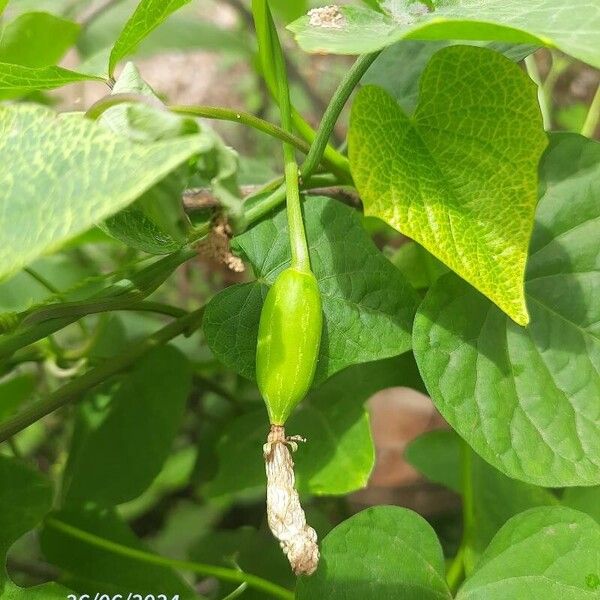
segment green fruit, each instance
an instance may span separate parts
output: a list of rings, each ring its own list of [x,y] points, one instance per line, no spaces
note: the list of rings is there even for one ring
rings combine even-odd
[[[322,327],[322,310],[320,293],[316,279],[312,272],[288,268],[280,274],[268,293],[261,314],[259,329],[256,360],[258,386],[266,404],[271,424],[283,425],[294,408],[304,397],[312,384],[318,356]]]

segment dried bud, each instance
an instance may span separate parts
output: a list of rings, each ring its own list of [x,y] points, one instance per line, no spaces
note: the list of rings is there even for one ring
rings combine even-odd
[[[292,569],[296,575],[311,575],[318,567],[319,555],[316,531],[307,524],[295,486],[294,465],[290,450],[295,451],[297,447],[296,441],[305,441],[296,436],[286,437],[283,426],[272,425],[266,443],[263,448],[267,475],[267,514],[269,526],[273,534],[278,540],[291,565]]]

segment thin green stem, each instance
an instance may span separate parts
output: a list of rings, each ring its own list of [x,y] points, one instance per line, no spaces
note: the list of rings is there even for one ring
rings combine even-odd
[[[291,266],[299,271],[310,272],[311,268],[308,247],[302,213],[298,183],[298,167],[294,158],[286,150],[286,146],[284,145],[285,166],[287,205],[287,217],[291,248]]]
[[[257,36],[260,60],[262,68],[262,74],[269,92],[276,102],[280,103],[279,78],[279,72],[272,52],[273,48],[271,40],[278,40],[274,22],[267,14],[270,13],[267,0],[252,0],[252,10]],[[291,106],[290,115],[291,121],[298,132],[305,140],[312,144],[318,135],[293,106]],[[335,165],[336,172],[349,172],[347,159],[327,142],[324,151],[325,160],[331,165]],[[281,53],[284,71],[285,69],[285,58],[282,51]]]
[[[461,544],[455,556],[447,569],[446,576],[446,580],[449,588],[453,595],[456,593],[460,585],[464,579],[464,548]]]
[[[169,304],[158,302],[145,300],[124,308],[123,310],[135,312],[149,312],[177,318],[185,316],[189,312],[181,308]]]
[[[50,292],[55,295],[59,298],[64,299],[65,297],[59,289],[47,279],[35,270],[30,267],[24,267],[23,270],[31,277]],[[80,321],[78,325],[84,335],[88,335],[88,330],[84,323]]]
[[[111,310],[126,309],[141,301],[153,291],[172,273],[175,268],[196,255],[196,251],[191,248],[185,248],[177,252],[157,260],[134,273],[127,276],[87,300],[70,303],[66,306],[58,305],[49,305],[36,310],[26,317],[34,321],[24,328],[25,322],[13,333],[0,337],[0,359],[7,358],[17,350],[33,343],[73,323],[86,314]],[[204,234],[208,233],[209,224],[207,224]]]
[[[196,384],[205,389],[213,392],[221,397],[236,407],[238,406],[237,401],[233,394],[216,382],[208,378],[201,374],[196,372],[194,375],[194,380]]]
[[[463,523],[467,541],[470,541],[475,525],[474,500],[472,473],[472,451],[466,442],[461,441],[461,483],[463,499]]]
[[[580,134],[590,138],[593,137],[600,121],[600,83],[597,88],[588,112],[583,126]]]
[[[309,151],[310,145],[304,140],[283,129],[272,123],[247,112],[234,110],[221,107],[205,106],[196,105],[190,106],[178,106],[168,106],[172,112],[204,118],[240,123],[253,128],[275,138],[290,144],[305,154]]]
[[[270,71],[275,80],[277,97],[281,116],[281,126],[284,131],[291,134],[293,130],[292,111],[289,92],[289,87],[284,56],[267,0],[253,0],[252,7],[258,36],[259,52],[265,72]],[[291,266],[296,269],[310,272],[310,261],[300,202],[298,170],[293,147],[284,141],[283,146],[285,186],[285,192],[287,199],[287,211],[289,235],[291,248]],[[267,68],[271,62],[275,65],[271,69]]]
[[[461,485],[463,508],[463,533],[460,545],[456,555],[450,564],[447,571],[446,577],[449,588],[454,594],[466,576],[472,571],[473,563],[473,559],[471,550],[473,535],[475,527],[474,498],[472,475],[472,451],[466,442],[461,441]]]
[[[551,104],[547,97],[539,71],[535,57],[532,53],[524,59],[525,66],[528,74],[537,86],[537,90],[538,100],[542,116],[544,129],[548,132],[552,126],[552,117]]]
[[[35,270],[30,267],[25,267],[22,269],[43,287],[53,294],[61,296],[60,290],[44,277]]]
[[[233,600],[242,596],[248,586],[249,585],[245,582],[241,584],[234,590],[229,594],[222,599],[223,600]]]
[[[318,130],[309,152],[301,168],[301,175],[304,179],[314,172],[320,162],[336,123],[347,101],[367,70],[381,52],[373,53],[359,56],[345,75],[335,91],[320,122]]]
[[[195,573],[202,576],[214,577],[218,579],[240,584],[246,583],[248,586],[277,598],[285,600],[294,600],[294,593],[270,581],[254,575],[237,570],[219,566],[172,559],[153,554],[145,551],[132,548],[95,535],[63,522],[54,517],[50,517],[45,520],[46,525],[83,542],[124,557],[154,565],[172,568],[177,570]]]
[[[306,180],[314,171],[316,167],[320,162],[332,132],[341,112],[352,92],[362,77],[379,53],[373,53],[360,56],[346,74],[335,91],[317,130],[317,134],[309,152],[300,170],[301,179]],[[245,215],[248,223],[252,223],[259,219],[283,202],[286,196],[286,186],[280,186],[267,197],[259,201],[246,211]]]
[[[77,399],[84,393],[98,384],[130,367],[142,356],[154,348],[164,344],[173,338],[183,333],[192,331],[199,328],[204,308],[195,311],[173,321],[161,329],[128,348],[126,352],[107,360],[103,363],[57,389],[46,397],[32,404],[12,417],[0,424],[0,442],[5,441],[12,436],[45,416]]]
[[[123,103],[143,103],[157,109],[168,110],[175,113],[185,115],[216,120],[220,120],[238,123],[251,127],[272,137],[289,143],[305,154],[309,151],[310,145],[307,141],[289,132],[284,131],[276,125],[248,112],[221,107],[198,105],[174,105],[166,107],[155,99],[140,94],[128,93],[118,93],[107,95],[96,102],[86,111],[85,117],[95,120],[110,108]],[[332,161],[328,155],[324,160],[325,165],[338,171],[347,172],[347,164],[336,156]]]

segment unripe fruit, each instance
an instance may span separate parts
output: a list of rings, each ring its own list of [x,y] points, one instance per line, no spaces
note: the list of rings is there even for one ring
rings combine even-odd
[[[283,425],[294,408],[304,398],[312,383],[318,357],[322,326],[322,311],[320,291],[314,274],[309,271],[301,271],[290,267],[279,275],[267,295],[261,314],[259,329],[256,360],[257,380],[259,388],[267,407],[271,424]]]

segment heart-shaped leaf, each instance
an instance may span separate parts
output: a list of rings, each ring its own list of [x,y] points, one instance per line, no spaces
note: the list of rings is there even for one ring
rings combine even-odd
[[[503,56],[487,49],[468,46],[452,46],[436,53],[424,71],[421,81],[421,100],[412,119],[407,117],[395,100],[380,88],[368,86],[360,91],[353,104],[349,136],[349,154],[352,173],[368,215],[377,216],[418,242],[493,301],[518,323],[526,324],[528,319],[523,290],[523,276],[537,197],[537,165],[546,143],[534,84],[518,66]]]
[[[344,521],[326,536],[321,546],[321,559],[318,569],[312,576],[299,579],[296,594],[297,600],[313,600],[320,598],[331,600],[437,600],[444,600],[452,598],[444,580],[444,564],[442,550],[433,529],[423,518],[411,511],[400,507],[382,506],[367,509]]]
[[[320,382],[348,365],[395,356],[409,349],[409,337],[416,299],[416,294],[401,274],[377,249],[365,231],[355,210],[329,199],[314,196],[305,202],[304,211],[311,263],[322,295],[324,326],[315,381]],[[219,359],[230,368],[251,379],[255,378],[255,361],[257,334],[261,308],[268,289],[282,270],[289,266],[290,258],[286,212],[281,210],[274,217],[263,221],[235,239],[233,247],[246,256],[253,266],[257,280],[253,283],[231,286],[213,298],[206,308],[203,327],[208,344]]]
[[[464,45],[464,41],[403,40],[384,49],[372,64],[361,79],[361,83],[365,85],[376,85],[383,88],[391,94],[406,112],[412,113],[417,105],[419,97],[419,81],[426,65],[436,52],[448,46],[460,43]],[[496,43],[486,43],[472,42],[473,45],[481,45],[501,53],[514,62],[519,62],[538,48],[533,45],[520,45]]]
[[[536,227],[531,244],[526,287],[532,319],[528,328],[517,327],[484,297],[453,275],[444,276],[433,285],[419,309],[414,326],[414,352],[425,383],[437,407],[454,429],[486,460],[509,476],[548,487],[600,484],[600,261],[600,144],[577,135],[553,135],[551,145],[542,162],[542,197],[538,206]]]
[[[453,430],[439,430],[425,433],[414,440],[405,450],[405,459],[428,478],[461,493],[463,485],[467,482],[471,489],[472,503],[471,515],[472,523],[467,552],[465,558],[471,563],[483,552],[499,529],[513,516],[531,508],[539,506],[559,505],[558,497],[548,490],[509,478],[478,457],[468,447],[463,449],[461,439]],[[465,462],[461,460],[464,451],[469,453]],[[463,465],[468,465],[466,472]]]
[[[457,600],[499,600],[529,598],[543,598],[547,600],[588,600],[597,599],[600,588],[600,526],[586,514],[563,507],[539,507],[522,513],[509,520],[494,538],[472,574],[458,592]]]

